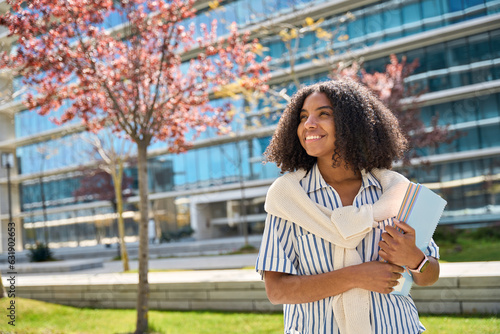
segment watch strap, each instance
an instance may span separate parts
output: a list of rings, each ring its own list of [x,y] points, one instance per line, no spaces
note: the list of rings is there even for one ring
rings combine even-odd
[[[420,273],[424,272],[427,267],[429,263],[429,259],[428,259],[427,255],[424,254],[424,258],[421,262],[417,267],[418,268],[412,269],[408,268],[411,273]]]

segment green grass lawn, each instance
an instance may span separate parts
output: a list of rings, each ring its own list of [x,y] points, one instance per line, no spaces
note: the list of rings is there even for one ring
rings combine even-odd
[[[500,241],[476,240],[459,239],[456,243],[439,243],[441,260],[449,262],[460,262],[483,261],[500,261]]]
[[[132,333],[135,327],[136,310],[83,309],[53,304],[21,298],[16,298],[16,305],[17,320],[14,333],[32,334],[36,333],[45,334],[71,334],[96,333],[100,334],[113,333]],[[185,312],[149,311],[149,322],[151,329],[158,333],[180,334],[229,333],[279,333],[282,329],[282,315],[276,314],[205,312]],[[6,311],[1,314],[0,333],[9,333],[13,328],[7,324],[7,319],[4,315]],[[10,299],[2,299],[0,303],[0,309],[5,310]]]
[[[15,331],[7,323],[6,317],[2,314],[0,333],[47,334],[81,334],[96,333],[100,334],[113,333],[125,334],[133,332],[135,325],[136,310],[122,310],[82,309],[58,305],[21,298],[16,298],[16,322]],[[283,332],[283,314],[275,314],[207,312],[149,311],[149,318],[150,328],[157,333],[180,334],[188,334],[279,333]],[[500,333],[500,319],[492,316],[472,316],[468,317],[442,316],[422,316],[421,321],[427,328],[429,334],[435,333],[444,334],[496,334]],[[10,299],[2,299],[0,303],[0,308],[5,311]]]
[[[500,226],[496,225],[489,227],[485,227],[477,229],[459,229],[448,226],[439,226],[434,235],[434,239],[440,248],[440,256],[441,260],[448,262],[494,261],[500,261]]]
[[[108,333],[117,334],[131,333],[135,328],[136,310],[122,310],[82,309],[58,305],[20,298],[16,298],[16,327],[8,326],[7,308],[11,299],[7,298],[0,300],[0,333],[45,334],[84,334],[93,333],[104,334]],[[188,334],[277,333],[283,333],[283,314],[205,312],[149,311],[149,324],[153,333]],[[486,261],[500,261],[500,226],[468,231],[450,228],[445,226],[437,230],[434,238],[440,247],[441,260],[447,262]],[[421,321],[427,329],[427,333],[452,334],[500,334],[500,318],[492,316],[447,316],[421,315]]]

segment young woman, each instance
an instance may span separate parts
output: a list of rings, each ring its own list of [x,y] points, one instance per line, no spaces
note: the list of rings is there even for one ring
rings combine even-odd
[[[382,179],[403,177],[389,170],[393,161],[401,157],[406,147],[406,141],[400,130],[395,116],[368,90],[351,80],[344,79],[315,84],[301,89],[294,95],[281,118],[266,153],[267,160],[276,163],[283,173],[290,172],[277,180],[276,184],[288,183],[289,188],[281,188],[273,183],[266,199],[267,220],[256,268],[263,276],[268,297],[273,304],[284,304],[284,333],[297,333],[422,333],[425,329],[419,321],[417,310],[411,297],[390,294],[398,283],[405,266],[411,269],[426,269],[412,272],[414,281],[417,285],[432,285],[439,277],[438,248],[432,240],[425,254],[416,247],[414,230],[409,226],[392,218],[394,214],[374,223],[374,216],[376,203],[389,189]],[[339,229],[357,228],[358,224],[363,225],[354,233],[358,239],[347,238],[351,244],[345,244],[345,239],[335,239],[346,234]],[[330,222],[320,223],[323,214],[331,217],[335,231],[329,236]]]

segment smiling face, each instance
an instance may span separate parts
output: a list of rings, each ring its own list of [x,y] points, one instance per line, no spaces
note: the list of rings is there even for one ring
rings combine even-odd
[[[319,164],[323,161],[331,164],[335,148],[335,134],[334,111],[331,102],[325,94],[320,92],[314,92],[305,99],[300,114],[300,122],[297,129],[297,133],[302,147],[306,150],[307,154],[317,158]]]

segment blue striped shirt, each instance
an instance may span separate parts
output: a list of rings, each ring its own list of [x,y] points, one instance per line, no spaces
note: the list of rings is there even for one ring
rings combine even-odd
[[[333,257],[335,245],[303,229],[293,222],[268,214],[259,254],[257,259],[256,268],[262,275],[264,271],[281,272],[296,275],[313,275],[333,271]],[[411,296],[408,297],[371,292],[371,301],[370,314],[373,333],[381,334],[392,333],[422,333],[426,328],[420,323],[417,310]],[[334,317],[332,305],[333,297],[329,297],[325,299],[309,303],[284,305],[284,333],[314,334],[319,333],[340,333]],[[311,170],[301,181],[301,185],[312,200],[329,208],[334,209],[342,206],[341,200],[335,189],[326,183],[320,173],[316,164]],[[364,262],[380,260],[378,253],[379,249],[378,244],[387,225],[394,225],[391,218],[381,222],[370,232],[366,236],[358,246],[357,250]],[[381,184],[372,174],[363,172],[361,188],[354,200],[354,205],[359,207],[364,204],[371,204],[377,201],[382,192]],[[437,245],[432,240],[425,253],[430,256],[439,257]]]

